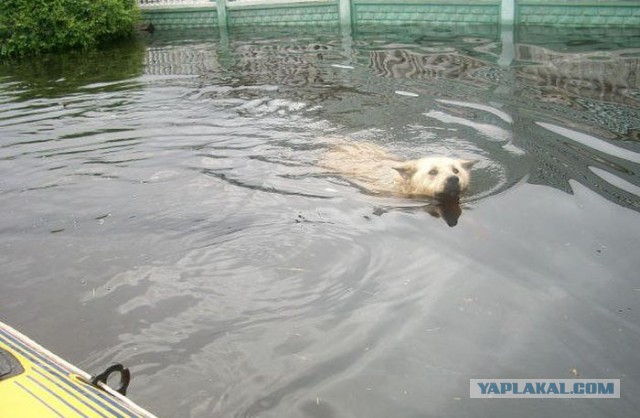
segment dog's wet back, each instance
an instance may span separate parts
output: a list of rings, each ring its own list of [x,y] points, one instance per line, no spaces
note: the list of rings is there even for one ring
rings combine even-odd
[[[413,197],[424,197],[446,199],[456,199],[468,189],[470,178],[470,170],[475,161],[464,160],[447,157],[437,156],[405,161],[387,152],[384,148],[368,142],[351,142],[343,141],[335,144],[324,156],[319,162],[320,166],[342,176],[372,193]]]

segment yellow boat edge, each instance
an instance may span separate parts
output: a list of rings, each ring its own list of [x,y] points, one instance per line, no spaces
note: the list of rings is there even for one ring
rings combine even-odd
[[[15,329],[0,320],[0,417],[5,418],[93,417],[110,418],[115,417],[158,418],[102,382],[93,385],[89,374],[59,357]]]

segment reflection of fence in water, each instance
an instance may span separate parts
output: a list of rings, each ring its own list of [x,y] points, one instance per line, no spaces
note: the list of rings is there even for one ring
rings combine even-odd
[[[456,79],[467,79],[477,85],[487,85],[489,81],[474,74],[478,70],[489,67],[486,62],[461,54],[452,52],[442,53],[421,53],[404,49],[372,51],[370,55],[370,67],[377,76],[402,79],[435,79],[439,78]]]
[[[247,45],[239,47],[235,50],[236,66],[244,77],[252,78],[257,81],[281,83],[287,85],[307,85],[325,82],[324,70],[319,65],[324,59],[325,54],[330,53],[333,48],[324,44],[299,45]]]
[[[519,83],[534,89],[525,91],[527,96],[533,94],[536,99],[573,108],[582,108],[596,102],[601,103],[596,107],[601,108],[608,103],[640,107],[640,57],[635,49],[618,52],[561,53],[539,46],[516,45],[516,58],[519,62],[528,64],[513,67]],[[326,81],[326,66],[323,62],[324,58],[342,52],[338,43],[287,45],[265,44],[239,46],[229,53],[232,58],[227,65],[247,82],[273,83],[296,86],[322,83]],[[460,52],[438,52],[428,53],[406,49],[387,49],[369,52],[369,67],[374,75],[388,78],[405,79],[457,79],[479,87],[496,86],[496,79],[490,75],[501,71],[496,64],[483,61]],[[216,48],[209,44],[208,48],[152,48],[147,51],[146,74],[200,75],[221,69]],[[615,131],[624,134],[627,130],[616,126]]]
[[[297,84],[310,84],[323,81],[320,65],[326,54],[333,54],[335,50],[331,45],[323,44],[293,45],[281,46],[272,45],[245,45],[237,47],[233,52],[234,62],[241,75],[258,79],[285,82],[293,81]],[[369,65],[375,75],[393,78],[411,78],[420,79],[443,78],[455,79],[470,75],[475,70],[487,67],[486,63],[464,55],[453,53],[421,54],[406,50],[399,49],[386,51],[371,51]],[[212,49],[176,48],[150,48],[147,52],[145,72],[149,74],[197,75],[220,69],[217,50]]]
[[[198,49],[192,47],[188,48],[180,47],[173,47],[171,48],[148,48],[145,62],[145,74],[152,75],[202,75],[219,71],[221,67],[218,60],[218,51],[209,47]]]
[[[323,55],[332,50],[331,46],[320,44],[281,46],[270,44],[266,45],[243,45],[235,48],[231,54],[232,58],[232,69],[239,71],[235,75],[261,81],[279,82],[296,85],[323,82],[322,71],[318,64],[324,59]],[[176,47],[166,48],[148,48],[144,71],[148,74],[179,75],[200,75],[221,69],[218,57],[219,50],[210,48],[211,43],[206,49]]]
[[[516,59],[533,64],[516,67],[517,78],[526,85],[536,88],[541,99],[567,104],[574,97],[611,102],[640,107],[640,58],[633,50],[622,53],[560,53],[539,46],[516,45]],[[325,54],[335,52],[331,44],[281,45],[242,45],[233,52],[236,67],[243,76],[258,80],[305,85],[323,81],[323,71],[318,67]],[[464,79],[479,86],[485,86],[493,83],[480,70],[496,66],[458,52],[443,52],[426,53],[403,49],[370,51],[368,65],[376,76],[403,79]],[[203,74],[220,68],[216,50],[187,48],[156,49],[152,48],[147,51],[146,72],[150,74]]]
[[[640,107],[640,96],[638,90],[640,86],[640,57],[637,50],[630,50],[614,52],[564,53],[554,51],[538,46],[520,44],[516,49],[516,58],[521,61],[535,62],[531,65],[517,67],[517,74],[520,81],[528,85],[541,89],[541,98],[554,100],[572,97],[588,98],[595,100],[619,103]]]

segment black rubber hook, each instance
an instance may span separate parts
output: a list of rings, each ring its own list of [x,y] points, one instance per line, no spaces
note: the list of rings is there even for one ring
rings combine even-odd
[[[98,386],[98,382],[101,382],[107,385],[107,381],[109,377],[112,373],[118,372],[120,375],[120,386],[114,390],[121,394],[126,396],[126,392],[128,388],[131,378],[130,371],[121,364],[117,363],[110,366],[104,371],[101,373],[92,377],[90,383],[95,386]]]

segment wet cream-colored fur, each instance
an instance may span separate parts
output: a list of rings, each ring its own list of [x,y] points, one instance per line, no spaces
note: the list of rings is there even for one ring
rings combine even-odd
[[[468,189],[470,177],[470,170],[475,161],[455,159],[441,156],[428,157],[406,161],[386,152],[382,147],[365,142],[332,141],[335,145],[327,152],[319,162],[320,166],[342,176],[364,188],[374,193],[398,195],[414,197],[451,198],[457,198]]]

